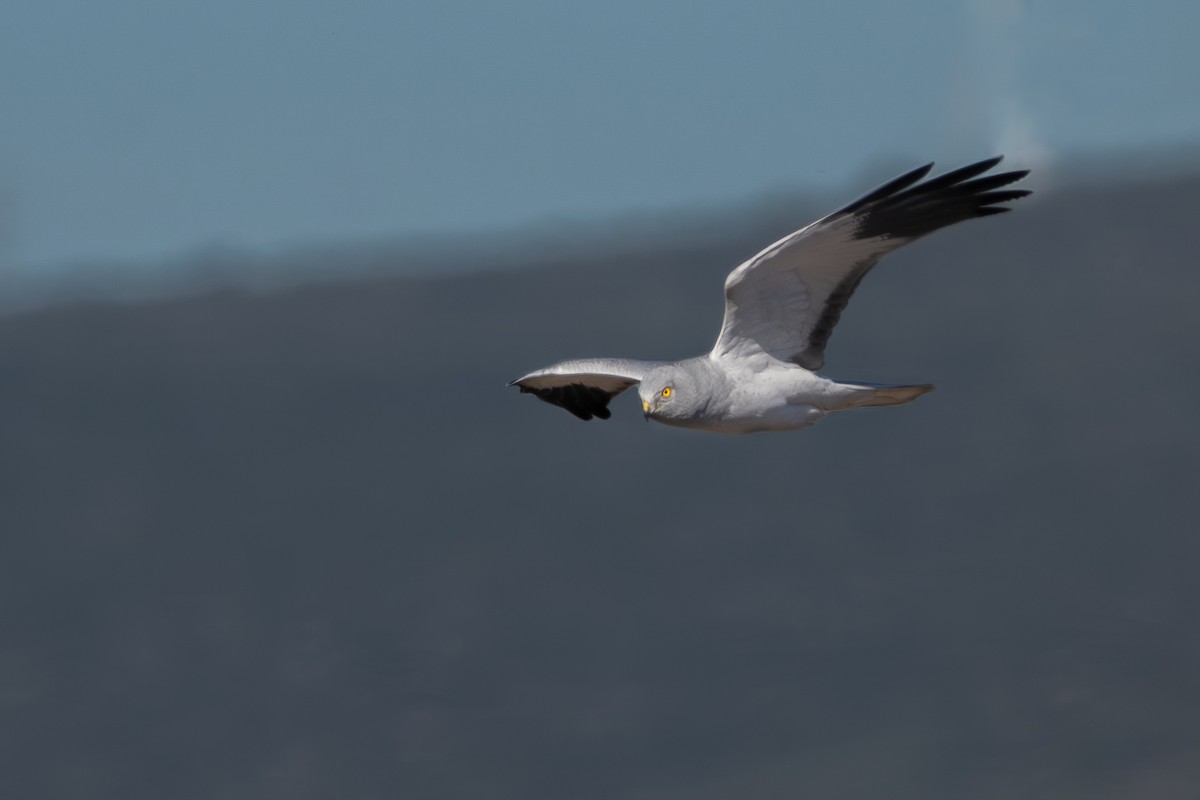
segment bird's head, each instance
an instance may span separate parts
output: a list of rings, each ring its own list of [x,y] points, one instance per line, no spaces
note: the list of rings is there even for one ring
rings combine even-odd
[[[697,389],[697,383],[693,376],[685,370],[674,364],[658,368],[645,375],[637,388],[645,417],[669,423],[673,421],[691,419],[702,409],[705,399]]]

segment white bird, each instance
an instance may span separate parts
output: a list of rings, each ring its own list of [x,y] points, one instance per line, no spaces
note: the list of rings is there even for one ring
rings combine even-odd
[[[1028,175],[1027,169],[983,176],[1002,160],[997,156],[921,182],[933,167],[931,163],[901,175],[851,204],[779,240],[733,270],[726,279],[724,322],[715,346],[707,355],[675,362],[596,358],[563,361],[526,375],[510,383],[585,420],[610,418],[610,399],[637,384],[645,417],[667,424],[730,434],[800,429],[809,426],[831,411],[906,403],[935,388],[931,385],[888,385],[836,382],[815,373],[824,366],[824,349],[841,314],[863,277],[885,254],[934,231],[961,221],[1009,211],[1002,205],[1030,194],[1026,189],[1000,189]]]

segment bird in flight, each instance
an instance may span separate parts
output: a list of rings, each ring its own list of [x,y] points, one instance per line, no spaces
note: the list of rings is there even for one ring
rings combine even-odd
[[[832,411],[907,403],[935,388],[931,385],[893,385],[837,382],[815,373],[824,366],[824,349],[839,318],[861,280],[885,254],[950,224],[1009,211],[1005,204],[1030,194],[1028,190],[1003,188],[1027,176],[1028,170],[986,174],[1002,160],[994,157],[924,181],[934,164],[922,166],[896,178],[845,207],[775,242],[733,270],[725,281],[724,324],[710,353],[681,361],[648,361],[602,358],[566,360],[533,372],[509,383],[584,420],[610,418],[610,399],[637,385],[645,417],[668,425],[732,434],[803,429]]]

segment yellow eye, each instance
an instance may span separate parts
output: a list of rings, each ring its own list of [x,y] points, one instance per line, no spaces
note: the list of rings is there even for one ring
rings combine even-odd
[[[671,396],[672,392],[672,387],[665,387],[661,393],[662,397],[667,398]]]

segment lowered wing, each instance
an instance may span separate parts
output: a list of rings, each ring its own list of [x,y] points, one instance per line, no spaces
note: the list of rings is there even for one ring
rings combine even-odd
[[[887,253],[934,231],[965,220],[1001,213],[1010,210],[1000,205],[1028,195],[1029,191],[1000,189],[1026,176],[1027,170],[984,175],[1002,160],[997,156],[922,182],[933,166],[929,164],[906,173],[843,208],[774,243],[730,273],[725,283],[726,305],[722,330],[710,356],[714,358],[746,358],[762,353],[815,371],[824,365],[824,348],[841,314],[865,274]]]
[[[560,362],[517,379],[508,384],[518,386],[522,393],[531,393],[543,401],[562,407],[581,419],[588,420],[593,418],[608,419],[612,415],[607,406],[611,399],[638,383],[647,372],[665,362],[654,362],[625,359],[578,359]]]

